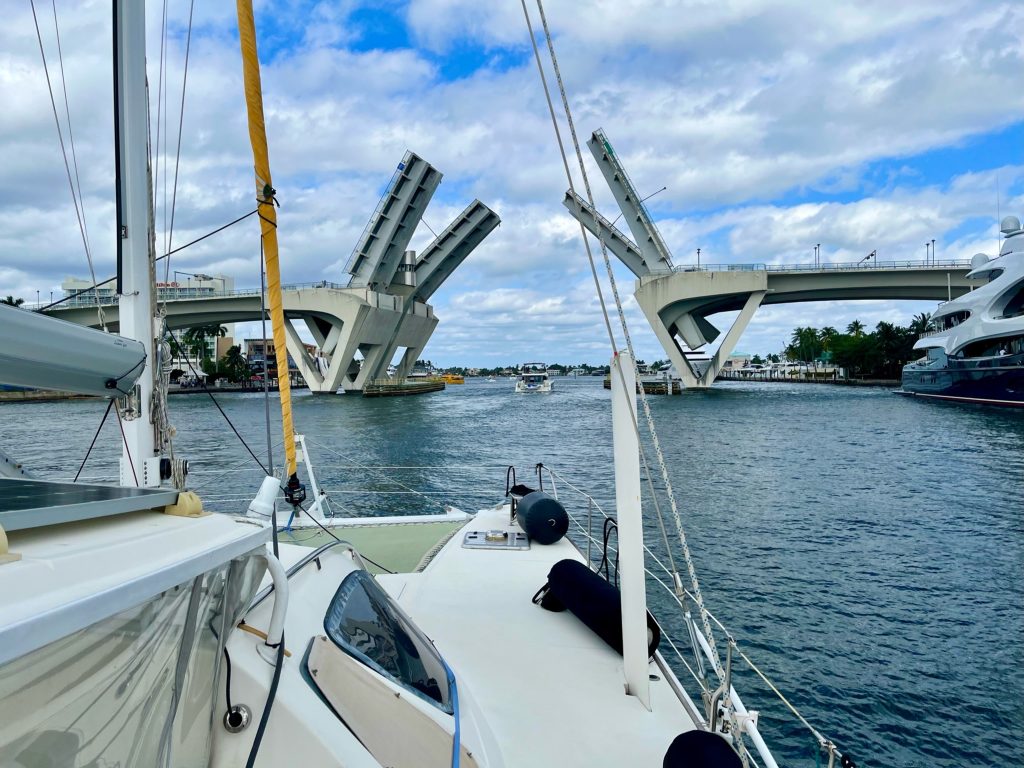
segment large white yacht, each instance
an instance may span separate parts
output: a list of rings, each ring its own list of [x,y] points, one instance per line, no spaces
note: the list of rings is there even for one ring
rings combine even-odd
[[[972,269],[967,277],[988,281],[965,295],[942,304],[933,315],[930,330],[915,344],[926,356],[903,367],[902,393],[939,399],[1004,406],[1024,406],[1024,231],[1017,216],[1008,216],[1002,220],[1000,227],[1004,239],[998,256],[990,260],[985,254],[977,254],[972,260]]]

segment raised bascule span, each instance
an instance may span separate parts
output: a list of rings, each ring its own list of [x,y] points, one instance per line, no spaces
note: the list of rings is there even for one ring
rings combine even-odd
[[[357,243],[346,269],[351,276],[350,287],[369,287],[374,290],[386,291],[394,279],[404,253],[442,177],[440,172],[413,152],[407,152],[398,166],[386,190]]]
[[[660,272],[672,270],[673,266],[671,255],[665,242],[621,162],[603,131],[598,128],[587,143],[603,175],[617,202],[628,227],[632,233],[652,271]]]
[[[424,249],[415,265],[416,287],[414,294],[418,300],[427,301],[469,255],[500,223],[500,219],[496,213],[478,200],[474,200],[435,240]]]
[[[651,267],[646,261],[643,253],[638,246],[587,202],[577,194],[567,191],[563,203],[568,210],[593,234],[604,242],[608,249],[624,263],[637,278],[651,274]]]
[[[410,347],[400,341],[403,334],[408,334],[407,322],[417,323],[414,310],[417,305],[423,306],[468,256],[500,223],[500,218],[489,208],[478,200],[474,200],[459,216],[432,241],[417,260],[413,252],[406,252],[397,276],[391,286],[393,292],[403,296],[403,310],[380,354],[375,355],[371,363],[364,350],[365,380],[379,379],[400,345],[407,348],[396,369],[397,378],[404,378],[410,373],[423,347]]]
[[[830,263],[817,265],[736,264],[674,267],[670,252],[607,137],[599,129],[587,143],[620,208],[635,241],[577,195],[567,192],[563,202],[567,209],[637,277],[634,296],[686,388],[707,388],[712,384],[759,307],[765,304],[870,299],[945,301],[964,294],[978,283],[965,278],[971,264],[967,261],[923,262],[913,260],[884,262]],[[678,340],[694,351],[718,339],[722,332],[707,318],[715,314],[735,311],[740,312],[725,334],[709,366],[700,374],[690,365]]]
[[[408,375],[439,322],[427,301],[501,221],[496,213],[476,199],[423,251],[419,260],[407,247],[442,174],[412,152],[406,153],[364,230],[345,269],[351,276],[347,284],[327,282],[282,287],[287,351],[312,392],[322,394],[363,390],[367,384],[382,377],[400,347],[405,350],[397,368],[397,379]],[[259,320],[261,315],[261,295],[256,289],[166,301],[167,324],[170,329]],[[98,321],[94,306],[57,307],[49,312],[78,324],[95,326]],[[302,323],[320,349],[320,358],[308,354],[295,323]],[[118,307],[113,303],[104,312],[108,328],[116,330],[119,324]]]

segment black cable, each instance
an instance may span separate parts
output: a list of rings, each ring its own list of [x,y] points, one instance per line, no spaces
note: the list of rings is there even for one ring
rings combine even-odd
[[[259,209],[255,209],[216,229],[184,245],[169,251],[161,256],[157,257],[154,262],[162,260],[170,256],[202,241],[240,222],[257,213]],[[92,292],[99,287],[115,281],[117,277],[112,277],[86,289],[80,290],[36,310],[42,312],[52,308],[81,295]]]
[[[302,512],[306,513],[307,517],[315,523],[326,533],[340,543],[345,543],[335,534],[330,529],[326,527],[312,515],[300,504],[296,505]],[[360,557],[378,568],[382,571],[389,574],[397,573],[385,567],[359,552]]]
[[[134,463],[131,456],[131,451],[128,445],[119,409],[115,407],[115,413],[117,417],[120,430],[125,447],[125,455],[128,459],[136,487],[139,487],[138,478],[134,467]],[[112,398],[111,403],[116,402]]]
[[[209,396],[226,421],[240,441],[265,474],[269,474],[266,468],[246,442],[214,396],[203,382],[199,385]],[[177,349],[178,354],[185,360],[197,381],[202,382],[202,379],[188,358],[177,339],[172,334],[168,334],[168,339],[171,340]]]
[[[606,518],[604,523],[602,551],[602,558],[596,570],[599,575],[604,569],[604,576],[608,582],[618,586],[618,553],[616,552],[614,567],[614,581],[612,574],[612,568],[608,556],[608,550],[610,537],[613,530],[617,531],[617,522],[611,518]]]
[[[105,422],[114,403],[114,399],[113,398],[109,400],[107,408],[80,466],[72,482],[75,483],[81,474]]]
[[[226,644],[223,649],[225,660],[226,677],[225,692],[226,703],[228,712],[230,712],[232,708],[230,690],[231,692],[231,660]]]
[[[246,768],[253,768],[257,756],[276,695],[284,660],[285,640],[283,632],[277,648],[277,660],[267,699],[246,764]]]

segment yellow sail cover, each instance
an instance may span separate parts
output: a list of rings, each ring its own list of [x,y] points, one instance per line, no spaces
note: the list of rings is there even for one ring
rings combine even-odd
[[[275,191],[273,187],[270,172],[254,17],[251,0],[236,0],[238,25],[243,65],[244,83],[250,138],[253,152],[258,204],[267,280],[267,296],[276,356],[286,463],[286,478],[296,474],[296,455],[291,406],[290,389],[278,250]]]

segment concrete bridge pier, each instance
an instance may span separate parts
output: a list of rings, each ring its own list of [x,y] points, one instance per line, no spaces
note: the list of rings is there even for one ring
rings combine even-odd
[[[315,288],[301,292],[286,304],[288,350],[312,392],[316,394],[335,394],[339,389],[361,391],[367,383],[380,376],[400,347],[406,347],[401,367],[411,369],[439,322],[428,305],[398,296],[380,293],[364,288],[326,289]],[[316,360],[307,351],[292,320],[301,318],[324,355]],[[404,301],[413,302],[403,313]],[[357,361],[357,353],[363,358]]]

